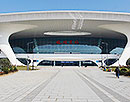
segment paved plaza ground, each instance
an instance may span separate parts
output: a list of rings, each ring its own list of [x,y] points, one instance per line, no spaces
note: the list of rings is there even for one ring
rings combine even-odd
[[[65,67],[58,67],[44,68],[40,68],[40,70],[30,71],[21,71],[11,74],[4,76],[0,76],[0,102],[130,102],[130,77],[126,77],[122,76],[118,80],[115,76],[113,72],[104,72],[98,68],[96,67],[89,67],[85,68],[81,67],[71,67],[67,66]]]

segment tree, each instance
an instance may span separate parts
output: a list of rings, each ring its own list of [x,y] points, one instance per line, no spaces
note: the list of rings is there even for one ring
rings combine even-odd
[[[126,65],[130,65],[130,58],[129,58],[126,63]]]

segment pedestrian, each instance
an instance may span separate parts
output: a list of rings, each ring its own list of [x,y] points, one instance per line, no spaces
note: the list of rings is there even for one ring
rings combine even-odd
[[[119,67],[116,67],[115,71],[116,73],[116,77],[120,78],[119,77],[120,72]]]

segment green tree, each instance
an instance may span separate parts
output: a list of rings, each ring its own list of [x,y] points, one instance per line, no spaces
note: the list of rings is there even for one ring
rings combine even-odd
[[[8,74],[8,73],[12,67],[11,63],[10,62],[7,58],[3,58],[1,59],[0,60],[0,67],[2,71],[6,74]]]
[[[129,58],[126,63],[126,65],[130,65],[130,58]]]

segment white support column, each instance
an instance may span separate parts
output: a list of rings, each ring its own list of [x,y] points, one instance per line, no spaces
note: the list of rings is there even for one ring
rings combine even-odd
[[[0,44],[0,50],[1,48],[2,52],[4,52],[4,53],[13,65],[16,65],[17,63],[17,62],[14,52],[13,52],[11,47],[9,45],[5,44]]]
[[[17,64],[17,60],[13,51],[12,50],[12,49],[9,44],[8,40],[10,33],[2,31],[0,33],[0,47],[1,51],[5,54],[12,64],[15,65]]]
[[[118,63],[116,63],[114,64],[126,65],[127,60],[130,58],[130,30],[127,34],[127,39],[128,41],[126,46],[120,58]]]
[[[124,49],[124,50],[120,58],[119,59],[119,63],[118,61],[112,65],[114,66],[118,66],[119,64],[122,65],[126,65],[127,60],[130,58],[130,23],[124,23],[120,24],[115,24],[103,25],[99,27],[107,29],[114,31],[122,33],[126,35],[127,37],[127,41],[128,41],[125,48]]]
[[[9,41],[9,36],[14,33],[22,30],[28,29],[33,27],[35,27],[31,25],[30,27],[30,25],[16,24],[4,23],[6,24],[0,24],[0,48],[1,50],[7,57],[13,65],[24,65],[19,61],[17,60],[15,55],[10,45],[8,39]]]

